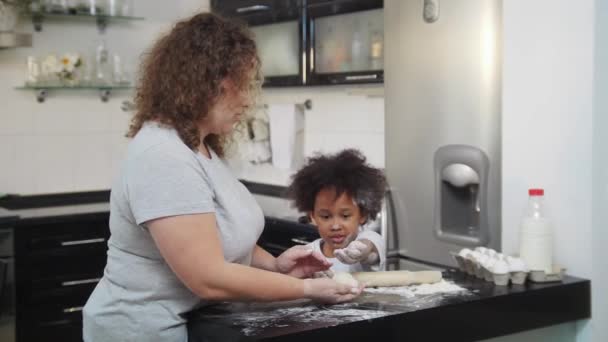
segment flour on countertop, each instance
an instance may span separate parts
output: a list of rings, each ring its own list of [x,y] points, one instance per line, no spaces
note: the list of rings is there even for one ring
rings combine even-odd
[[[466,291],[466,289],[455,284],[442,279],[442,280],[436,283],[397,287],[370,288],[366,288],[363,292],[383,294],[394,294],[409,297],[413,297],[417,295],[427,295],[441,293],[451,293],[455,292]]]
[[[361,296],[350,302],[333,305],[317,305],[308,301],[302,301],[280,304],[274,303],[255,303],[243,305],[233,305],[234,309],[241,308],[224,316],[233,326],[238,326],[243,333],[248,336],[253,336],[273,329],[289,327],[291,330],[304,329],[311,324],[315,325],[330,326],[346,323],[372,319],[399,313],[437,306],[453,298],[469,296],[473,293],[449,281],[443,280],[434,284],[430,284],[396,287],[366,288]]]
[[[240,330],[247,336],[251,336],[268,327],[276,328],[289,326],[289,324],[281,323],[286,321],[305,323],[322,322],[328,325],[334,325],[349,322],[372,319],[388,315],[391,313],[384,311],[353,308],[353,304],[349,303],[327,306],[319,310],[319,307],[313,306],[284,308],[271,311],[248,313],[245,315],[236,315],[232,317],[233,323],[246,326]]]

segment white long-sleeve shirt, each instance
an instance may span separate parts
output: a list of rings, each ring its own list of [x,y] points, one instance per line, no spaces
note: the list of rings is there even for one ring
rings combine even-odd
[[[350,272],[373,271],[381,271],[385,269],[386,257],[386,249],[384,240],[381,235],[373,231],[360,231],[355,240],[361,240],[366,239],[372,242],[378,251],[379,257],[379,262],[374,265],[367,265],[359,263],[351,264],[345,264],[341,262],[336,258],[325,257],[333,264],[330,269],[335,272]],[[322,247],[323,239],[321,237],[307,245],[314,247],[313,249],[322,253]]]

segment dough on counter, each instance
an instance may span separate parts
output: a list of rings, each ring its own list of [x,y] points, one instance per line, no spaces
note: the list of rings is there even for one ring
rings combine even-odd
[[[349,273],[347,272],[339,272],[335,273],[332,279],[339,283],[353,287],[358,287],[359,285],[358,281]]]
[[[363,284],[368,287],[380,287],[403,286],[421,284],[430,284],[438,282],[442,280],[442,275],[440,271],[381,271],[377,272],[354,272],[356,273],[339,272],[335,273],[333,279],[340,283],[351,286],[358,286],[359,283]]]
[[[427,284],[439,282],[442,278],[442,275],[440,271],[382,271],[380,272],[356,272],[351,275],[358,281],[368,287],[379,287],[402,286],[421,284]]]

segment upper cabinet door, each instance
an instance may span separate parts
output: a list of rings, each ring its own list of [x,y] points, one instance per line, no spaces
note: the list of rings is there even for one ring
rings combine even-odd
[[[310,84],[383,83],[384,45],[383,14],[382,1],[353,1],[331,2],[320,0],[311,0],[307,7],[309,42],[308,80]]]
[[[302,24],[301,20],[294,21],[292,20],[277,23],[253,26],[249,27],[254,33],[259,56],[262,64],[262,73],[264,76],[264,86],[288,86],[301,85],[304,83],[303,76],[305,73],[305,56],[302,52],[304,47]]]
[[[211,0],[211,7],[214,12],[229,17],[237,17],[245,21],[250,25],[257,25],[290,20],[298,20],[301,13],[301,9],[303,5],[303,0]]]
[[[229,17],[238,18],[247,23],[255,35],[265,80],[264,86],[316,85],[362,83],[382,83],[384,76],[384,59],[383,0],[211,0],[213,12]]]
[[[247,23],[254,34],[259,55],[262,65],[262,73],[264,77],[264,86],[268,87],[279,86],[295,86],[304,84],[305,66],[305,60],[306,56],[303,52],[305,48],[303,23],[303,0],[212,0],[212,11],[228,17],[237,18]]]

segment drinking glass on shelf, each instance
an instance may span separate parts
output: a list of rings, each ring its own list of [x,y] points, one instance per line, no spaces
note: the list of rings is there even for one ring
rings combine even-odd
[[[40,65],[37,58],[33,56],[28,56],[27,59],[27,68],[26,85],[35,85],[39,84],[40,80]]]
[[[113,58],[113,66],[112,64],[113,70],[113,75],[112,73],[113,78],[113,82],[114,84],[118,84],[122,83],[123,79],[123,64],[119,55],[114,53]]]
[[[120,13],[122,16],[134,16],[134,1],[132,0],[121,0],[121,4]]]
[[[58,13],[63,14],[67,13],[68,9],[68,4],[67,0],[46,0],[45,3],[46,11],[52,13]]]
[[[108,1],[106,0],[88,0],[89,14],[94,15],[107,15],[108,13]]]
[[[123,5],[123,1],[121,0],[107,0],[108,2],[108,14],[112,16],[119,16],[123,15],[122,13]]]
[[[112,82],[111,75],[111,71],[112,73],[109,57],[109,52],[106,45],[105,40],[101,40],[98,45],[96,49],[95,62],[95,72],[96,76],[94,80],[97,84],[103,85],[104,84],[108,84]]]
[[[81,60],[82,64],[80,72],[80,78],[79,83],[83,86],[89,86],[93,84],[93,78],[95,70],[95,66],[94,59],[89,53],[84,53],[86,54],[82,54]]]

